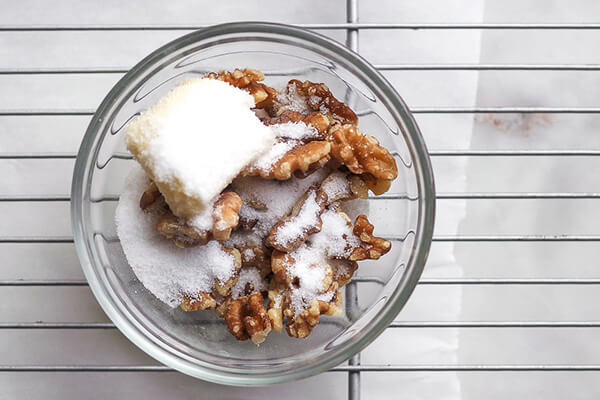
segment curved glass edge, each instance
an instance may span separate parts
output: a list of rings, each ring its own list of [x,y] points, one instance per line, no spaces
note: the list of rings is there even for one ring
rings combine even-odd
[[[319,34],[289,25],[257,22],[240,22],[217,25],[185,35],[161,47],[142,60],[117,82],[99,106],[88,127],[79,150],[74,169],[71,192],[71,216],[75,247],[85,275],[93,292],[102,308],[120,330],[135,344],[155,359],[183,373],[216,383],[243,386],[260,386],[304,378],[324,371],[341,363],[361,350],[378,336],[389,324],[403,307],[417,284],[425,264],[432,239],[435,210],[435,194],[433,174],[425,143],[412,115],[399,95],[387,80],[363,58],[340,44]],[[262,375],[247,375],[248,371],[234,368],[218,369],[193,363],[164,349],[156,342],[142,334],[142,329],[124,316],[123,311],[117,307],[93,268],[91,259],[93,238],[85,229],[83,222],[89,211],[89,202],[84,202],[84,196],[89,196],[89,185],[93,164],[88,161],[96,155],[90,153],[95,141],[102,137],[95,137],[107,112],[111,109],[121,93],[132,81],[174,51],[196,42],[218,36],[237,33],[255,33],[276,34],[295,37],[336,53],[348,61],[348,67],[366,75],[375,85],[372,89],[392,106],[388,109],[400,125],[418,168],[415,168],[419,193],[419,211],[415,242],[416,251],[409,258],[405,273],[407,277],[393,292],[386,312],[379,314],[365,334],[350,341],[333,353],[332,357],[319,363],[294,370]]]

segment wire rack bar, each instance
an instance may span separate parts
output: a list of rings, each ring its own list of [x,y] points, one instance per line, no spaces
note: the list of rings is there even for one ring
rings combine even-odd
[[[107,322],[5,322],[0,324],[0,329],[115,329],[116,327],[113,323]]]
[[[420,285],[600,285],[600,278],[423,278],[417,283]],[[0,287],[31,287],[40,286],[44,287],[67,286],[88,286],[87,280],[69,279],[5,279],[0,281]],[[374,277],[357,277],[352,280],[356,282],[367,282],[385,285],[386,283],[383,279]]]
[[[531,193],[518,193],[520,192],[508,193],[437,193],[436,198],[440,200],[469,200],[510,199],[520,200],[525,199],[596,199],[600,198],[600,193],[596,192],[590,193],[563,192],[543,193],[529,192]],[[70,201],[70,195],[0,195],[0,202],[66,202]],[[413,199],[405,194],[384,194],[379,196],[369,197],[372,200]],[[119,201],[119,195],[110,195],[97,198],[92,200],[92,202]]]
[[[382,71],[402,71],[406,70],[413,71],[495,71],[596,71],[600,70],[600,64],[376,64],[375,67]]]
[[[600,321],[398,321],[390,324],[387,328],[600,328]],[[31,330],[46,330],[59,329],[63,330],[80,329],[97,329],[101,330],[117,328],[112,322],[5,322],[0,324],[0,330],[12,330],[16,329]],[[352,365],[360,365],[360,359],[351,359]]]
[[[348,371],[348,400],[359,400],[361,396],[360,389],[361,384],[360,379],[360,372],[356,371]],[[346,298],[349,305],[348,314],[351,318],[355,318],[355,314],[358,309],[358,295],[356,283],[351,282],[346,290],[347,294]],[[346,0],[346,23],[351,24],[358,23],[358,0]],[[359,53],[359,29],[351,28],[346,30],[346,45],[352,50]],[[355,366],[360,365],[360,351],[349,359],[349,364]]]
[[[373,66],[382,71],[492,71],[596,71],[600,71],[600,64],[500,64],[376,64]],[[128,72],[131,67],[104,67],[42,67],[32,68],[28,67],[16,68],[0,68],[0,75],[54,75],[77,74],[123,74]]]
[[[415,114],[479,114],[483,113],[496,114],[505,114],[509,113],[513,114],[528,113],[559,114],[595,114],[600,113],[600,107],[529,107],[525,106],[521,107],[455,107],[437,106],[435,107],[413,107],[409,110]],[[73,108],[61,109],[33,109],[28,109],[0,110],[0,116],[83,116],[94,115],[95,109],[77,109]]]
[[[390,323],[389,328],[600,328],[600,321],[405,321]]]
[[[600,241],[600,235],[438,235],[433,237],[433,242],[595,242]],[[49,237],[39,236],[0,236],[0,243],[72,243],[74,238],[67,236],[53,236]],[[403,241],[405,236],[388,235],[385,239],[393,241]]]
[[[431,29],[449,30],[454,29],[492,29],[499,30],[503,29],[512,30],[595,30],[600,29],[600,24],[596,23],[357,23],[347,23],[297,24],[292,25],[308,29],[337,30],[359,29],[366,30],[391,29],[406,29],[410,30]],[[211,26],[213,24],[92,24],[88,25],[72,24],[47,24],[25,25],[7,25],[0,25],[0,32],[69,31],[166,31],[170,30],[177,31],[197,30]]]
[[[512,150],[490,150],[449,149],[445,150],[430,150],[429,155],[433,157],[452,157],[456,156],[475,157],[539,157],[572,156],[576,157],[595,156],[600,156],[600,150],[574,149],[523,150],[516,149]],[[0,153],[0,159],[76,159],[77,152],[20,152],[18,153]],[[131,159],[131,156],[127,154],[115,154],[112,158]]]
[[[526,371],[551,372],[586,371],[593,372],[600,371],[600,365],[596,364],[524,364],[499,364],[495,365],[479,364],[471,365],[359,365],[355,366],[351,365],[338,366],[329,370],[331,372],[522,372]],[[160,365],[0,365],[0,372],[176,372],[172,368]]]

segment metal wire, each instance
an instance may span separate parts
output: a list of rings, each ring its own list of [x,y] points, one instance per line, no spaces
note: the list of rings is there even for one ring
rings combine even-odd
[[[347,16],[345,24],[299,24],[308,29],[346,30],[348,47],[357,51],[360,30],[589,30],[600,30],[600,24],[553,24],[507,23],[473,24],[449,23],[358,23],[358,0],[347,0]],[[346,364],[335,368],[330,371],[348,373],[348,398],[355,400],[360,398],[360,372],[541,372],[600,371],[600,365],[540,364],[523,365],[519,364],[429,365],[361,365],[359,353]],[[600,329],[600,321],[396,321],[389,326],[394,329]],[[600,64],[518,64],[380,64],[375,66],[382,71],[600,71]],[[426,107],[414,107],[410,110],[416,114],[542,113],[547,114],[599,114],[600,107],[538,107],[522,106],[480,107],[430,106]],[[483,150],[443,149],[430,151],[430,157],[600,157],[600,150],[574,149],[533,149]],[[0,25],[0,32],[157,31],[187,31],[204,27],[204,25],[47,25]],[[600,285],[600,278],[525,278],[423,278],[418,285],[549,285]],[[159,365],[0,365],[0,372],[173,372],[170,368]],[[600,235],[491,235],[437,235],[432,239],[436,242],[599,242]],[[561,200],[600,199],[600,192],[514,193],[437,193],[437,200],[534,200],[557,199]],[[1,75],[125,74],[130,67],[114,66],[110,67],[74,67],[0,68]],[[106,322],[2,322],[0,329],[35,330],[66,329],[115,329],[114,323]],[[0,117],[75,116],[91,116],[95,110],[90,108],[45,109],[0,109]],[[87,281],[74,279],[0,279],[0,287],[86,287]],[[0,160],[74,160],[77,153],[25,152],[27,153],[0,153]],[[0,243],[73,243],[71,236],[0,236]],[[0,202],[70,202],[70,196],[63,194],[45,195],[6,195],[0,195]],[[384,281],[377,277],[355,277],[349,288],[348,298],[354,299],[357,284],[385,285]],[[384,199],[411,198],[404,194],[388,194],[379,198]],[[93,200],[98,201],[117,201],[118,195]],[[118,155],[114,158],[128,159],[129,155]],[[391,237],[392,240],[402,241],[406,237]]]

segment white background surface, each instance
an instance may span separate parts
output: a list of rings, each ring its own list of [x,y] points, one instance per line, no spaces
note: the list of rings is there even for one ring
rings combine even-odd
[[[363,364],[600,364],[599,329],[563,328],[415,328],[388,330],[361,354]],[[374,64],[535,64],[600,63],[600,31],[413,30],[365,30],[360,32],[360,53]],[[168,1],[0,1],[0,25],[55,24],[208,24],[241,20],[263,20],[296,23],[344,23],[345,1]],[[328,373],[296,383],[256,389],[222,387],[174,373],[0,373],[0,398],[89,399],[185,399],[346,398],[345,373]],[[584,71],[401,71],[384,73],[410,106],[492,107],[497,106],[592,107],[599,105],[600,72]],[[417,321],[568,321],[600,320],[597,286],[441,286],[419,286],[398,320]],[[397,398],[418,399],[500,399],[504,398],[593,399],[600,395],[599,373],[402,372],[361,374],[363,399]],[[598,149],[600,145],[600,116],[592,114],[530,115],[421,115],[416,116],[430,149]],[[592,157],[437,157],[433,159],[438,192],[600,192],[599,159]],[[598,277],[598,243],[436,243],[425,271],[425,277],[550,277]],[[129,67],[157,47],[181,35],[184,31],[112,32],[0,32],[0,68],[75,67]],[[598,200],[439,200],[436,234],[598,234]],[[487,22],[599,22],[600,4],[596,1],[376,1],[360,0],[360,22]],[[155,363],[115,330],[4,330],[0,330],[0,364],[146,365]],[[0,109],[42,109],[95,108],[120,74],[61,75],[0,75]],[[97,322],[108,321],[87,287],[0,287],[0,322]],[[90,117],[29,117],[0,117],[0,152],[75,152]],[[72,244],[0,244],[0,279],[83,279]],[[72,160],[0,160],[0,195],[69,194]],[[0,236],[71,236],[68,202],[40,203],[0,202]],[[343,42],[344,30],[323,32]]]

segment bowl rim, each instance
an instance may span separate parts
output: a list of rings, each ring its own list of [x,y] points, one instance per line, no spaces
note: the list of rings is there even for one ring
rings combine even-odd
[[[391,84],[364,58],[341,44],[320,34],[290,25],[264,22],[236,22],[211,26],[177,38],[154,51],[137,64],[116,83],[106,96],[92,117],[81,144],[74,168],[71,190],[71,222],[75,247],[83,270],[90,287],[102,309],[125,336],[145,352],[160,362],[188,375],[217,383],[241,386],[259,386],[290,381],[314,375],[336,366],[360,351],[378,336],[392,321],[405,304],[415,287],[423,270],[431,244],[435,215],[435,191],[433,173],[427,149],[419,129],[409,109]],[[165,349],[147,336],[145,331],[119,308],[113,298],[107,291],[107,286],[98,277],[94,263],[93,250],[85,227],[83,223],[83,216],[89,214],[89,198],[84,199],[84,185],[89,183],[98,149],[92,152],[99,130],[106,116],[130,82],[141,76],[174,51],[197,42],[224,35],[250,33],[283,35],[306,41],[325,50],[334,52],[368,76],[389,102],[392,109],[399,114],[404,138],[413,159],[418,191],[418,211],[413,248],[405,267],[404,277],[393,291],[385,307],[380,310],[362,336],[353,338],[329,353],[329,357],[318,363],[298,369],[289,369],[283,372],[272,372],[251,375],[241,368],[211,368],[206,364],[192,363],[187,359]]]

